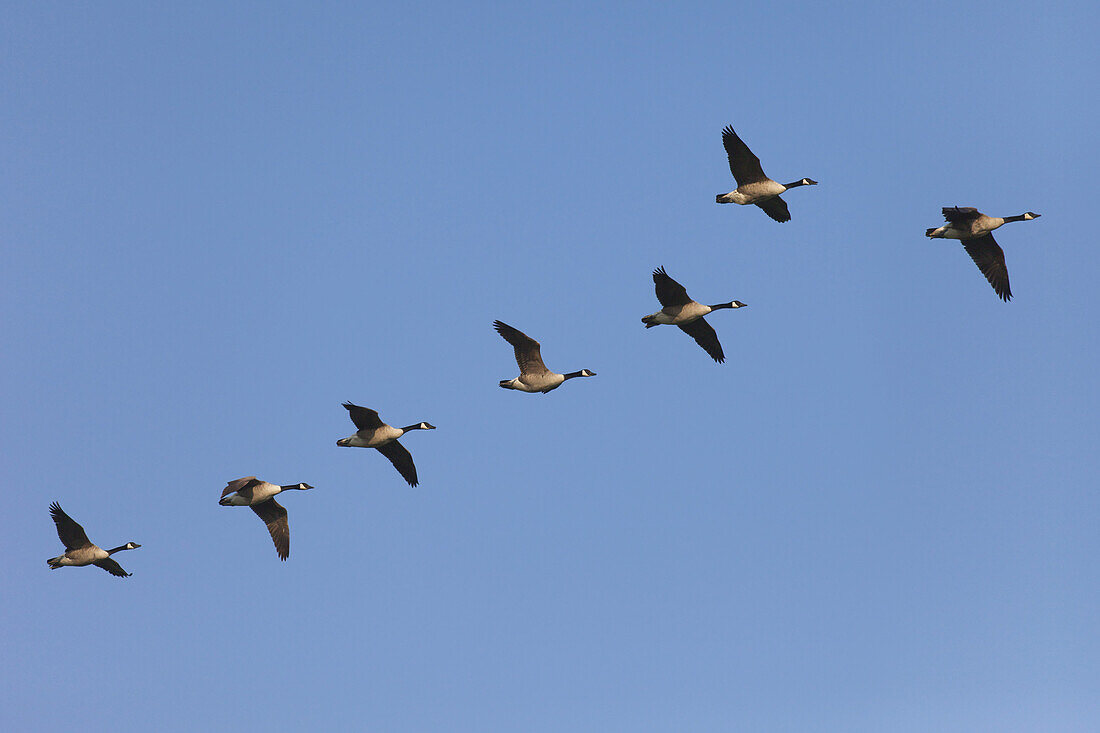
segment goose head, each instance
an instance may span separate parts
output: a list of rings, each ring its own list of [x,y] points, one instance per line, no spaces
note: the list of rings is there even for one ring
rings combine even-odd
[[[1042,215],[1032,212],[1028,211],[1023,216],[1024,220],[1031,220],[1039,217]]]

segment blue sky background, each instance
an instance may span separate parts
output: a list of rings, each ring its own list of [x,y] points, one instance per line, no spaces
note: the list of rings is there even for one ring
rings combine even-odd
[[[0,22],[0,335],[3,341],[4,595],[0,608],[0,726],[6,730],[718,731],[1095,731],[1100,729],[1098,359],[1096,331],[1097,7],[1094,3],[749,4],[510,4],[70,3],[10,4]],[[957,242],[925,239],[942,206],[958,204],[1001,216],[1036,210],[1043,219],[1000,229],[1016,299],[1001,304]],[[743,301],[751,307],[712,316],[729,361],[719,367],[676,328],[643,329],[640,317],[657,309],[649,271],[662,264],[701,302]],[[732,123],[775,179],[821,181],[787,195],[794,221],[779,226],[753,207],[717,206],[713,195],[733,188],[719,137]],[[335,447],[353,429],[341,401],[370,405],[397,426],[427,419],[440,429],[406,437],[423,483],[411,490],[376,452]],[[252,512],[216,505],[225,481],[248,474],[317,488],[287,495],[293,554],[284,565]],[[61,550],[46,508],[55,499],[105,547],[135,539],[144,547],[118,557],[133,578],[118,580],[95,568],[47,571],[44,560]],[[509,348],[489,326],[497,317],[540,339],[550,368],[599,372],[546,396],[505,392],[495,384],[518,373]]]

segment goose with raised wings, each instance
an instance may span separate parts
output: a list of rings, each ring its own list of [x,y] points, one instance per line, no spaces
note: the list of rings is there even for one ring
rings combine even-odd
[[[668,275],[662,265],[652,273],[657,298],[663,307],[660,311],[646,316],[641,319],[647,329],[660,325],[675,325],[695,340],[716,362],[721,363],[725,360],[723,349],[713,328],[703,317],[716,310],[741,308],[747,305],[737,300],[713,305],[705,305],[697,302],[690,297],[684,287]]]
[[[140,548],[141,544],[131,541],[109,550],[104,550],[90,541],[83,527],[64,512],[58,502],[50,504],[50,514],[56,526],[56,531],[66,550],[64,554],[47,560],[50,570],[70,566],[77,567],[91,565],[95,565],[118,577],[127,577],[131,576],[110,556],[118,552]]]
[[[810,178],[803,178],[788,184],[781,184],[771,179],[764,173],[759,159],[739,137],[730,125],[723,129],[722,141],[727,154],[730,169],[738,186],[733,191],[715,196],[718,204],[733,203],[743,205],[756,205],[776,222],[785,222],[791,219],[787,204],[779,195],[792,188],[818,184]]]
[[[337,441],[337,445],[343,447],[355,447],[374,448],[386,457],[409,485],[414,487],[418,485],[417,471],[410,452],[397,440],[411,430],[432,430],[436,427],[424,421],[401,428],[396,428],[383,422],[376,410],[346,402],[342,405],[348,410],[349,416],[357,428],[357,432]]]
[[[542,359],[540,344],[519,330],[496,319],[493,324],[495,329],[514,349],[514,354],[521,373],[519,377],[499,381],[499,387],[530,393],[547,393],[555,389],[569,379],[580,377],[594,377],[596,373],[586,369],[563,374],[557,373],[548,369]]]

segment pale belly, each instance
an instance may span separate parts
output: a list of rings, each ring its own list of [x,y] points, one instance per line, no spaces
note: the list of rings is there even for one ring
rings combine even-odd
[[[264,484],[254,487],[252,495],[252,504],[260,503],[273,497],[280,492],[280,487],[265,482]]]
[[[396,439],[401,437],[404,433],[399,429],[386,425],[376,430],[367,442],[367,447],[378,447],[389,443]]]
[[[516,387],[522,391],[533,393],[551,390],[561,385],[565,380],[564,375],[553,373],[535,376],[531,375],[522,376],[517,380]]]
[[[708,314],[711,309],[701,304],[695,303],[683,306],[667,307],[652,315],[653,323],[664,325],[682,325],[691,323]]]
[[[734,203],[743,204],[753,204],[779,195],[783,193],[787,190],[785,186],[774,181],[769,180],[748,184],[737,189],[732,195]]]
[[[81,567],[89,565],[99,560],[109,557],[108,553],[102,549],[97,547],[92,549],[80,550],[63,557],[60,564],[66,566],[70,566]]]

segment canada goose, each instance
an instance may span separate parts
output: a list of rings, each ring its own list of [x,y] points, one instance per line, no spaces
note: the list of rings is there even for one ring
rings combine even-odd
[[[286,509],[274,500],[274,496],[286,490],[307,490],[315,487],[304,483],[282,486],[272,484],[258,479],[253,475],[228,482],[218,503],[223,506],[249,506],[266,525],[281,561],[287,560],[290,549],[290,536]]]
[[[56,526],[57,534],[67,550],[63,555],[46,560],[51,570],[66,566],[85,566],[93,564],[118,577],[126,577],[130,576],[110,555],[120,551],[139,548],[141,545],[131,541],[121,546],[105,551],[90,541],[81,525],[66,514],[56,501],[50,505],[50,514]]]
[[[723,144],[727,153],[730,169],[737,183],[737,187],[734,191],[716,196],[717,203],[755,204],[776,222],[785,222],[791,219],[787,205],[779,195],[791,188],[807,185],[817,185],[816,181],[806,178],[787,184],[780,184],[764,174],[759,159],[738,136],[730,125],[723,129]]]
[[[555,389],[567,380],[576,377],[594,377],[597,373],[584,369],[572,373],[560,374],[550,371],[542,360],[539,343],[522,332],[496,319],[493,324],[494,328],[507,342],[513,346],[516,360],[521,372],[519,377],[508,380],[499,380],[500,388],[517,390],[530,393],[540,392],[545,394]]]
[[[673,279],[661,267],[653,271],[652,277],[655,285],[656,295],[663,308],[659,311],[641,319],[647,329],[659,325],[675,325],[690,336],[718,363],[724,362],[724,353],[714,329],[705,321],[704,316],[718,309],[745,307],[747,305],[737,300],[715,305],[703,305],[691,299],[683,286]]]
[[[1012,298],[1004,252],[994,239],[991,232],[1006,223],[1033,220],[1042,215],[1031,212],[1003,218],[986,216],[972,207],[942,207],[942,213],[948,225],[926,229],[926,236],[932,238],[948,238],[961,240],[965,249],[1001,299],[1006,302]]]
[[[352,435],[337,441],[337,445],[343,447],[360,447],[375,448],[389,460],[410,486],[414,487],[418,485],[417,473],[411,454],[396,440],[409,431],[437,429],[426,421],[400,428],[396,428],[382,422],[377,411],[346,402],[342,405],[348,410],[351,419],[358,430]]]

